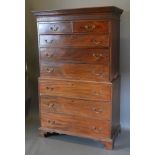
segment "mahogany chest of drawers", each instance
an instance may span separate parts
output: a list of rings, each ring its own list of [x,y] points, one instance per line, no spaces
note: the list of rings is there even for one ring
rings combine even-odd
[[[97,7],[93,8],[71,9],[65,10],[43,11],[33,12],[37,19],[38,37],[39,60],[40,66],[40,76],[38,81],[39,93],[40,129],[39,129],[40,135],[46,135],[49,133],[56,133],[72,135],[89,138],[100,141],[106,149],[112,149],[115,138],[120,131],[120,114],[119,91],[119,62],[120,22],[120,16],[123,10],[115,7]]]

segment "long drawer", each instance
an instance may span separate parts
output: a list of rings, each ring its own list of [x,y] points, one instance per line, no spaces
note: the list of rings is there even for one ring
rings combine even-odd
[[[100,64],[109,64],[109,53],[110,53],[108,49],[86,49],[80,48],[76,49],[68,48],[70,49],[62,48],[40,48],[40,59],[41,61],[50,62],[66,62],[79,63],[83,63]]]
[[[106,120],[111,120],[111,102],[107,102],[95,101],[79,99],[69,98],[60,97],[50,96],[41,96],[40,99],[40,109],[42,113],[49,114],[53,113],[66,114],[76,116],[86,117],[95,119]]]
[[[108,81],[109,79],[109,65],[105,65],[89,64],[79,64],[61,63],[54,63],[50,62],[52,63],[46,63],[48,64],[41,63],[40,70],[40,75],[43,76],[57,78],[62,77],[60,78],[68,79],[85,80],[91,81],[95,81],[99,80],[101,81],[103,80]]]
[[[76,35],[69,35],[65,34],[67,35],[40,35],[39,42],[39,46],[42,47],[90,47],[101,47],[99,48],[105,47],[109,47],[109,35],[88,35],[84,34]]]
[[[61,96],[64,97],[72,98],[96,100],[107,101],[111,101],[112,87],[113,86],[109,83],[90,82],[86,81],[78,81],[54,79],[50,78],[51,79],[41,78],[39,80],[39,87],[40,95]]]
[[[111,123],[110,121],[106,121],[94,119],[89,119],[84,117],[80,117],[67,115],[54,114],[56,113],[46,114],[41,112],[40,116],[41,118],[41,125],[43,128],[47,128],[52,129],[55,131],[57,131],[60,133],[64,133],[66,132],[74,135],[78,135],[92,137],[101,139],[102,138],[110,138],[111,132]]]

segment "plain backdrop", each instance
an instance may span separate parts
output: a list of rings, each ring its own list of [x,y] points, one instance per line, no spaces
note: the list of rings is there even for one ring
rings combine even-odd
[[[28,91],[30,92],[33,99],[33,104],[38,104],[37,95],[37,79],[39,75],[38,57],[37,46],[37,33],[35,19],[31,12],[33,10],[50,10],[55,9],[76,8],[102,6],[114,6],[119,7],[124,10],[120,20],[120,63],[121,85],[120,92],[121,116],[120,114],[121,126],[124,128],[130,128],[130,1],[128,0],[26,0],[26,23],[25,27],[26,33],[25,32],[26,42],[26,61],[28,68],[29,79],[30,86]]]

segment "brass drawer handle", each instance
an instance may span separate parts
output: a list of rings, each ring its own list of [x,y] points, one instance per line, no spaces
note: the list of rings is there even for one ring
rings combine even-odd
[[[47,90],[52,90],[50,91],[54,90],[54,88],[46,87]]]
[[[53,43],[54,40],[50,40],[49,42],[46,38],[45,43]]]
[[[48,106],[49,108],[53,108],[55,106],[54,102],[53,104],[49,104]]]
[[[54,103],[53,104],[49,104],[49,106],[48,104],[49,110],[55,111],[56,109],[56,107]]]
[[[95,113],[99,114],[97,113],[102,113],[104,111],[101,109],[97,109],[93,107],[92,109]]]
[[[92,25],[88,24],[90,25],[85,25],[84,27],[86,31],[90,32],[94,30],[96,26],[94,25]]]
[[[46,52],[45,56],[48,57],[48,58],[53,56],[53,54],[49,55],[51,54],[47,53]]]
[[[48,68],[46,69],[48,73],[54,72],[54,68],[49,68],[51,69]]]
[[[93,125],[92,130],[96,130],[96,127],[94,126]]]
[[[91,73],[95,74],[95,75],[100,77],[102,78],[106,75],[103,73],[98,72],[94,71]]]
[[[52,25],[50,28],[51,31],[58,31],[59,27],[55,25]]]
[[[47,52],[46,55],[45,53],[46,57],[50,57],[50,56]]]
[[[54,120],[50,121],[52,120],[48,120],[48,124],[52,125],[56,124],[56,121]]]
[[[93,125],[92,129],[94,132],[99,133],[103,132],[103,129],[102,128],[98,128],[94,126]]]
[[[96,45],[98,45],[102,43],[102,41],[97,41],[96,39],[92,39],[91,42]]]
[[[102,73],[95,73],[95,75],[100,76],[102,76]]]
[[[97,61],[99,59],[104,56],[103,55],[102,53],[99,54],[93,53],[93,58],[94,56]]]

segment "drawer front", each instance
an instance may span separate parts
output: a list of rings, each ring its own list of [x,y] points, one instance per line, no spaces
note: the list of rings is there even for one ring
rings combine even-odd
[[[76,64],[56,63],[52,63],[46,64],[42,63],[41,66],[41,70],[40,75],[43,76],[55,78],[60,78],[58,77],[65,79],[71,79],[82,80],[95,81],[99,80],[101,81],[103,80],[108,81],[109,79],[109,66],[107,65],[102,65],[84,64]]]
[[[110,137],[111,130],[110,129],[110,124],[112,124],[108,121],[99,120],[95,119],[90,119],[82,117],[75,117],[67,115],[62,115],[53,113],[46,115],[48,114],[41,113],[41,125],[42,127],[52,129],[58,132],[66,132],[70,133],[74,135],[82,135],[91,137],[95,137],[100,139],[106,137]]]
[[[70,33],[72,32],[72,28],[71,23],[67,22],[59,22],[55,23],[39,23],[38,26],[38,30],[39,34],[47,34],[62,33]]]
[[[109,35],[40,35],[40,47],[90,47],[109,47]]]
[[[109,102],[104,102],[87,100],[77,99],[73,99],[68,98],[58,97],[52,96],[54,97],[41,96],[40,99],[40,109],[42,113],[48,114],[52,113],[67,114],[75,116],[79,116],[83,117],[94,118],[102,120],[111,120],[111,103]]]
[[[109,64],[109,50],[105,49],[74,49],[56,48],[40,48],[40,57],[42,61],[51,62],[59,61],[64,62],[83,63],[102,64]]]
[[[45,95],[56,96],[72,98],[85,99],[92,100],[111,101],[112,85],[110,84],[93,82],[75,81],[52,79],[39,79],[39,85],[40,95]]]
[[[91,20],[93,21],[89,21],[85,20],[87,21],[77,21],[73,22],[73,32],[86,33],[109,33],[109,22],[107,21],[99,21],[93,20],[95,21]]]

